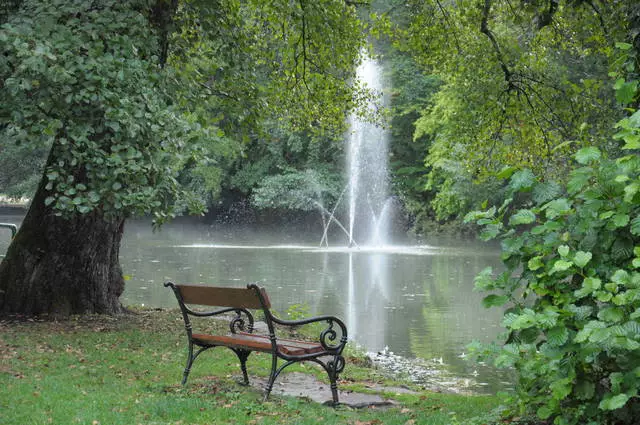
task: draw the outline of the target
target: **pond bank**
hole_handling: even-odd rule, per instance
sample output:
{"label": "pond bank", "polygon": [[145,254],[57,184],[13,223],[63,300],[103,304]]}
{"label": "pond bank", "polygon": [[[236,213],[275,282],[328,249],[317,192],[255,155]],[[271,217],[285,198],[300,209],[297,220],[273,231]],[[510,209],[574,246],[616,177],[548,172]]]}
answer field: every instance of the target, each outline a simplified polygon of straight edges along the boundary
{"label": "pond bank", "polygon": [[[363,362],[348,352],[347,365],[339,385],[348,400],[348,393],[375,398],[374,403],[367,400],[357,409],[345,405],[332,409],[314,401],[312,396],[296,397],[280,395],[278,391],[293,384],[281,381],[269,402],[260,402],[260,382],[267,376],[270,362],[268,356],[255,354],[248,360],[249,375],[257,387],[243,387],[235,383],[240,374],[236,359],[230,350],[212,350],[204,354],[193,369],[188,386],[179,385],[186,351],[182,323],[177,311],[142,310],[134,314],[115,317],[83,316],[61,321],[0,321],[0,422],[7,425],[28,423],[151,424],[165,423],[198,424],[212,423],[263,424],[298,423],[353,424],[428,424],[473,423],[472,418],[487,415],[498,404],[495,397],[427,392],[410,384],[391,381],[377,370],[360,366]],[[310,365],[291,367],[291,373],[282,377],[303,386],[313,395],[320,392],[316,380],[325,386],[323,372]]]}

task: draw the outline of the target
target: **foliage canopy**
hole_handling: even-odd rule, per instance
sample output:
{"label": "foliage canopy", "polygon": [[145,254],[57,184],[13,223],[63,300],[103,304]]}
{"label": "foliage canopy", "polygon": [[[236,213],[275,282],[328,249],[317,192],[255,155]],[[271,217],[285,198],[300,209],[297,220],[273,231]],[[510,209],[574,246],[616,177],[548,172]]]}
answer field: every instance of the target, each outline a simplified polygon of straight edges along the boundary
{"label": "foliage canopy", "polygon": [[338,0],[317,3],[296,2],[291,9],[289,2],[190,1],[180,2],[74,2],[58,0],[52,2],[24,1],[1,28],[0,43],[6,59],[0,65],[1,80],[0,132],[7,144],[20,144],[50,151],[44,187],[49,193],[45,203],[60,214],[86,214],[95,210],[118,216],[153,214],[159,222],[186,208],[198,213],[204,206],[193,189],[204,186],[215,195],[223,182],[223,171],[241,151],[244,140],[259,139],[265,120],[278,120],[279,124],[294,131],[312,129],[317,132],[334,131],[343,127],[345,111],[355,106],[351,81],[363,41],[360,21],[355,16],[354,7]]}

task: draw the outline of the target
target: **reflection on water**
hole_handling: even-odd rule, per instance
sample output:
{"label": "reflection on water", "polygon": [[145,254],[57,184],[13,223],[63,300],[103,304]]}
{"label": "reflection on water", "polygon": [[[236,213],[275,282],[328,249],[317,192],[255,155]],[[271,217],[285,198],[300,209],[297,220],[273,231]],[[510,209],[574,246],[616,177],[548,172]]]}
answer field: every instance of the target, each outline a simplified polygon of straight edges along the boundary
{"label": "reflection on water", "polygon": [[[432,360],[443,364],[456,375],[485,383],[488,391],[498,390],[502,379],[495,370],[465,361],[465,346],[474,339],[486,342],[493,340],[501,331],[499,325],[501,314],[497,309],[487,310],[481,306],[482,294],[473,291],[473,277],[488,264],[499,268],[499,256],[497,251],[469,241],[460,242],[448,241],[447,247],[427,246],[389,247],[372,250],[339,248],[319,249],[316,234],[305,240],[303,235],[212,227],[182,222],[168,224],[159,232],[153,233],[149,222],[133,221],[127,224],[121,248],[121,264],[128,279],[122,300],[124,304],[142,304],[153,307],[176,307],[174,295],[161,284],[168,280],[183,283],[197,283],[240,287],[255,281],[267,289],[275,309],[281,314],[294,304],[307,304],[312,314],[333,314],[343,319],[348,327],[351,339],[370,351],[383,351],[386,347],[395,354]],[[10,234],[0,239],[0,253],[5,253]],[[20,217],[0,216],[0,221],[18,223]]]}

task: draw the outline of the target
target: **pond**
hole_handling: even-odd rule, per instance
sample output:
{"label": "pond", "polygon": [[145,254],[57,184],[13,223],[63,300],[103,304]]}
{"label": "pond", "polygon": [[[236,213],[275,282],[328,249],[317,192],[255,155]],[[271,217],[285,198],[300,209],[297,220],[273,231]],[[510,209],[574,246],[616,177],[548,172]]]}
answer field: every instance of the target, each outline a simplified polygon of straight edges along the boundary
{"label": "pond", "polygon": [[[188,220],[179,220],[164,226],[161,231],[153,232],[149,221],[127,221],[120,254],[122,267],[127,281],[122,300],[125,305],[142,305],[150,307],[177,307],[173,292],[163,287],[165,281],[241,287],[252,281],[266,288],[276,311],[285,318],[288,313],[331,314],[342,318],[348,326],[351,340],[370,352],[392,352],[407,358],[419,359],[456,377],[458,383],[474,391],[491,392],[510,386],[508,376],[487,366],[466,361],[465,346],[473,340],[490,342],[503,330],[500,326],[501,312],[495,309],[484,309],[481,304],[482,294],[473,290],[474,275],[487,266],[500,267],[499,252],[495,248],[469,240],[440,239],[427,245],[399,245],[375,249],[335,247],[319,248],[319,235],[233,226],[209,225]],[[10,231],[0,228],[0,253],[6,252]],[[0,222],[19,223],[21,216],[0,214]]]}

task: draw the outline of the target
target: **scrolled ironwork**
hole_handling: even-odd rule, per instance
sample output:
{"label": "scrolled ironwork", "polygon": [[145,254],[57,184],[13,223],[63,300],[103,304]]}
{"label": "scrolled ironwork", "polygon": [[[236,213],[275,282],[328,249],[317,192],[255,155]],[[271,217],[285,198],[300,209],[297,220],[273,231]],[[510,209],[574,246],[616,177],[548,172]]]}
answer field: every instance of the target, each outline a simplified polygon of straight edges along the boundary
{"label": "scrolled ironwork", "polygon": [[253,329],[254,323],[253,317],[249,311],[242,309],[235,309],[236,316],[230,321],[229,325],[231,333],[246,332],[252,333]]}
{"label": "scrolled ironwork", "polygon": [[334,359],[327,362],[327,366],[333,373],[337,375],[343,371],[346,363],[344,357],[340,355],[336,355]]}
{"label": "scrolled ironwork", "polygon": [[334,328],[333,330],[334,321],[328,318],[327,322],[329,326],[324,330],[320,334],[320,343],[325,350],[333,350],[338,349],[342,345],[342,341],[336,342],[338,334]]}

